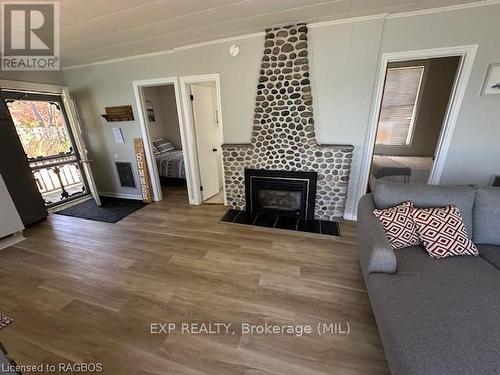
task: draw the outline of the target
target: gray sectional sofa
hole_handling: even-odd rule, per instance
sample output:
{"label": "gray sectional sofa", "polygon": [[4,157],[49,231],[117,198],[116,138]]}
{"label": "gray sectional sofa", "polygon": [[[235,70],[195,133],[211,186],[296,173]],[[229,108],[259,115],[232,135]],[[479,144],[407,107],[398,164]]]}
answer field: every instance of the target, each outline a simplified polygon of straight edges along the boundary
{"label": "gray sectional sofa", "polygon": [[[500,188],[489,187],[416,185],[404,184],[379,183],[374,186],[373,192],[363,197],[359,204],[358,215],[359,257],[362,271],[390,370],[393,375],[443,375],[447,374],[474,375],[500,374]],[[422,247],[412,247],[393,251],[389,244],[382,226],[372,212],[374,208],[387,208],[407,200],[413,201],[416,207],[441,207],[452,203],[460,209],[469,235],[478,248],[480,256],[461,256],[438,259],[431,258]]]}
{"label": "gray sectional sofa", "polygon": [[7,352],[2,344],[0,342],[0,374],[5,375],[19,375],[22,373],[13,372],[15,371],[10,371],[12,366],[16,366],[16,364],[13,360],[8,357]]}

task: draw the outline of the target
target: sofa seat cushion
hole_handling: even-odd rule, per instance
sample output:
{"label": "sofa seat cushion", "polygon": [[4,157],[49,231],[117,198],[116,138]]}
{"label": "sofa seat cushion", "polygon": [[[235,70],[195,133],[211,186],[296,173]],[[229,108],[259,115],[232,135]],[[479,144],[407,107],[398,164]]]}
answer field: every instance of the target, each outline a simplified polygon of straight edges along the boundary
{"label": "sofa seat cushion", "polygon": [[500,187],[477,187],[474,209],[474,234],[473,238],[475,243],[495,245],[500,245]]}
{"label": "sofa seat cushion", "polygon": [[373,188],[373,198],[376,208],[382,209],[394,206],[406,201],[412,201],[417,208],[443,207],[450,205],[456,206],[460,210],[469,238],[472,238],[473,232],[473,218],[472,220],[474,202],[476,190],[470,186],[444,186],[421,184],[404,184],[384,182],[377,181]]}
{"label": "sofa seat cushion", "polygon": [[388,362],[392,374],[419,375],[474,374],[491,375],[500,373],[500,357],[497,352],[500,345],[500,326],[497,321],[500,314],[500,273],[497,269],[480,257],[452,257],[441,259],[431,259],[422,247],[412,247],[395,252],[398,264],[398,273],[392,274],[371,273],[367,278],[367,286]]}
{"label": "sofa seat cushion", "polygon": [[481,257],[483,258],[498,269],[499,271],[500,269],[500,246],[492,245],[478,245],[478,247]]}

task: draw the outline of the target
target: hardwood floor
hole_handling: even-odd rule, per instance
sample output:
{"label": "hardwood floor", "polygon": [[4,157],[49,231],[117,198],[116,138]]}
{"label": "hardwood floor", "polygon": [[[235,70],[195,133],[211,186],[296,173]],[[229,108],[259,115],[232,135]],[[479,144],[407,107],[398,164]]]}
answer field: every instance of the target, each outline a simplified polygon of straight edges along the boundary
{"label": "hardwood floor", "polygon": [[[15,322],[0,332],[0,340],[18,364],[73,362],[101,362],[106,374],[246,375],[267,374],[277,375],[372,374],[388,374],[381,345],[357,262],[355,225],[342,224],[343,238],[265,229],[218,222],[226,208],[218,205],[189,206],[184,189],[173,188],[166,191],[164,201],[151,204],[114,225],[55,215],[26,231],[27,240],[0,252],[0,312],[12,316]],[[241,323],[284,325],[311,324],[314,333],[299,337],[289,334],[243,334]],[[182,322],[232,323],[232,333],[210,334],[180,333]],[[318,322],[350,324],[350,335],[336,334],[317,335],[316,328]],[[150,334],[152,322],[177,323],[177,329],[169,334]]]}

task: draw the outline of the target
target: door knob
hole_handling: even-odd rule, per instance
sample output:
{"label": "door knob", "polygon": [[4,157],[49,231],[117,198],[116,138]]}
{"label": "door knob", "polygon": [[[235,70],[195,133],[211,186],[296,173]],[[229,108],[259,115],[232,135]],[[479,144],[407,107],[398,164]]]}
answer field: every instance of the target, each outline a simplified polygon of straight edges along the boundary
{"label": "door knob", "polygon": [[217,152],[217,149],[215,148],[212,149],[213,152]]}

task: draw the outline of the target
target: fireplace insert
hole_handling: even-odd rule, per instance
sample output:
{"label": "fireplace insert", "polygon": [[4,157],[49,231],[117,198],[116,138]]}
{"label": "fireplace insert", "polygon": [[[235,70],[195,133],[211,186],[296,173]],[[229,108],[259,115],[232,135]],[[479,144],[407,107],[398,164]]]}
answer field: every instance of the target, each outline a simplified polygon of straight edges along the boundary
{"label": "fireplace insert", "polygon": [[245,187],[246,209],[249,214],[254,217],[262,213],[280,216],[289,216],[299,218],[305,220],[314,220],[314,211],[316,191],[317,172],[287,171],[252,169],[245,169]]}

